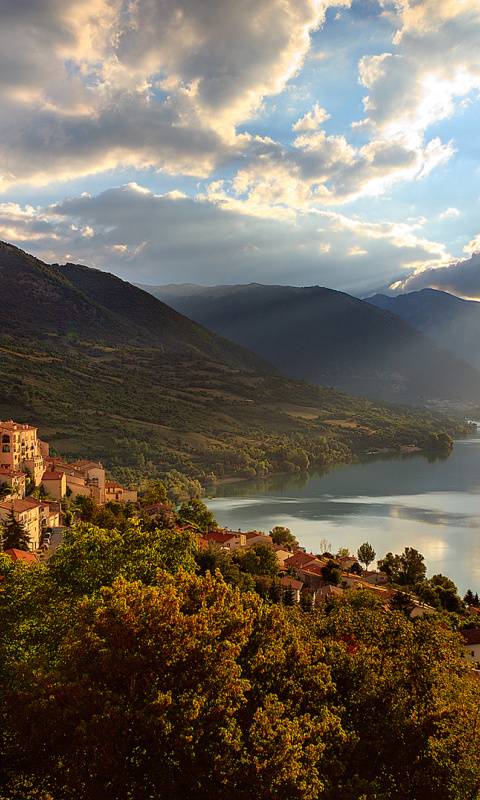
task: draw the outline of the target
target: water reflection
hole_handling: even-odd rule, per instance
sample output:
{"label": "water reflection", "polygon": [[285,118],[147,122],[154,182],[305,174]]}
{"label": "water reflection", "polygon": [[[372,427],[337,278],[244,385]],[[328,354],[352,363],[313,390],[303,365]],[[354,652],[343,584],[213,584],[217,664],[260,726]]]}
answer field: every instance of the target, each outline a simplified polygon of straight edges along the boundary
{"label": "water reflection", "polygon": [[441,572],[454,580],[463,594],[468,587],[480,592],[480,433],[469,439],[456,442],[451,456],[412,454],[379,455],[362,458],[354,465],[340,465],[325,470],[266,479],[262,481],[218,487],[216,496],[207,503],[220,524],[233,528],[271,530],[274,525],[287,525],[302,544],[315,552],[322,537],[330,541],[334,550],[343,545],[355,553],[361,542],[370,541],[380,558],[388,551],[401,552],[405,546],[415,547],[424,555],[429,575]]}

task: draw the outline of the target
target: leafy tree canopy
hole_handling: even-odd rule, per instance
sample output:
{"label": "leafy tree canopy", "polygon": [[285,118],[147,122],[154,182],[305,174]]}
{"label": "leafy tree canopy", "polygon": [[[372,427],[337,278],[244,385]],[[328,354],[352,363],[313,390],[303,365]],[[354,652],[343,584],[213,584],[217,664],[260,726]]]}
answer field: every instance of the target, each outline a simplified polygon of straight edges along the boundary
{"label": "leafy tree canopy", "polygon": [[373,562],[376,556],[376,553],[371,544],[367,542],[365,542],[358,548],[357,553],[357,558],[360,563],[364,564],[365,570],[369,570],[368,569],[369,564]]}
{"label": "leafy tree canopy", "polygon": [[177,514],[177,520],[180,525],[193,525],[199,531],[206,532],[211,528],[219,528],[213,514],[201,500],[197,498],[193,498],[188,501],[183,502]]}
{"label": "leafy tree canopy", "polygon": [[281,526],[274,526],[272,530],[268,533],[271,535],[273,543],[276,544],[285,546],[289,549],[298,544],[296,537],[292,534],[289,528]]}

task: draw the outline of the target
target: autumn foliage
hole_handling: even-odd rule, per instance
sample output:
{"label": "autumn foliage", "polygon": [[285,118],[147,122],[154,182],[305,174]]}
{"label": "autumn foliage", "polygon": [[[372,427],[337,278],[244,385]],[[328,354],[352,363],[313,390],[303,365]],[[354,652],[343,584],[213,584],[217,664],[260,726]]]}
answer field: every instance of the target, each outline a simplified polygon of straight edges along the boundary
{"label": "autumn foliage", "polygon": [[363,591],[310,613],[284,607],[225,584],[220,574],[197,576],[192,555],[192,536],[171,531],[142,532],[135,522],[123,531],[102,531],[84,523],[75,528],[50,567],[28,568],[0,556],[0,677],[2,681],[0,747],[0,800],[178,800],[288,800],[422,800],[430,797],[458,800],[479,797],[477,709],[480,691],[468,675],[455,636],[427,619],[411,623],[404,615],[382,610]]}

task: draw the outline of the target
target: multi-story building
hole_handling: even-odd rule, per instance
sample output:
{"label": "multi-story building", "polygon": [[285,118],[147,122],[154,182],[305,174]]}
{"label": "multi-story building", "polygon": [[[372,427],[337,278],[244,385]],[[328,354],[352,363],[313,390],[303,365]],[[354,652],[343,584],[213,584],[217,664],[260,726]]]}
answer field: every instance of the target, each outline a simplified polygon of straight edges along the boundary
{"label": "multi-story building", "polygon": [[39,486],[41,482],[44,468],[43,461],[43,454],[49,448],[37,438],[37,428],[29,425],[16,423],[12,420],[0,422],[0,467],[15,472],[23,472],[27,471],[31,473],[35,486]]}
{"label": "multi-story building", "polygon": [[40,519],[39,508],[40,504],[34,501],[32,502],[25,499],[16,499],[4,502],[0,502],[0,521],[5,522],[12,509],[16,519],[22,523],[30,539],[30,549],[35,550],[39,547],[40,539]]}

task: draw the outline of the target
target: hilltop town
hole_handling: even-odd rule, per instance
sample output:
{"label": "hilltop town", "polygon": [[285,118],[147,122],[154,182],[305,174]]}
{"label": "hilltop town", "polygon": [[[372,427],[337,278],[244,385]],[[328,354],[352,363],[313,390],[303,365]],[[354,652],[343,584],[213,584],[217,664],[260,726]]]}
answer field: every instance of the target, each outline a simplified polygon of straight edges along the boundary
{"label": "hilltop town", "polygon": [[[110,501],[136,501],[138,492],[125,489],[117,483],[106,479],[106,472],[101,463],[88,460],[77,460],[70,464],[49,455],[49,443],[38,439],[37,428],[29,424],[0,420],[0,489],[2,500],[0,504],[0,522],[5,521],[11,511],[23,525],[29,537],[31,549],[36,551],[42,543],[42,530],[61,526],[61,501],[68,497],[72,502],[80,495],[92,497],[98,505]],[[31,492],[41,487],[46,499],[40,499],[30,496]]]}

